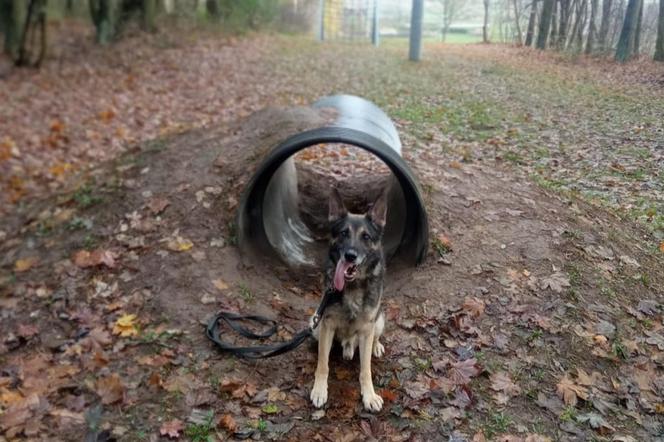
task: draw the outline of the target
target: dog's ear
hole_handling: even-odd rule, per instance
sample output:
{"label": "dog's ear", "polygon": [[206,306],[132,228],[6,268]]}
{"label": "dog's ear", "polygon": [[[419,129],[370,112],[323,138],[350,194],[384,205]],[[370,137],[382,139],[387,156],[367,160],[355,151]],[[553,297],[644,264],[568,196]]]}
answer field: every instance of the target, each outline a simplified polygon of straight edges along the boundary
{"label": "dog's ear", "polygon": [[366,215],[367,218],[382,229],[384,228],[386,223],[387,201],[387,197],[386,192],[382,192],[378,199],[374,203],[371,208]]}
{"label": "dog's ear", "polygon": [[337,188],[332,188],[330,193],[329,204],[328,221],[332,223],[346,216],[348,212],[338,191]]}

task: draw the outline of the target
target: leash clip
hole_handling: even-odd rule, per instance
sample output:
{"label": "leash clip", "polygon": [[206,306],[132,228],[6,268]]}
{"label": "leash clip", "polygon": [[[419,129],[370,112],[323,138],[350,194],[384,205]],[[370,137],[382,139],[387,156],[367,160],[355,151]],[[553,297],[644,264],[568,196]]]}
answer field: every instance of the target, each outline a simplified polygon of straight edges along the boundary
{"label": "leash clip", "polygon": [[312,330],[316,329],[319,324],[321,317],[318,313],[315,313],[312,317],[312,324],[310,328]]}

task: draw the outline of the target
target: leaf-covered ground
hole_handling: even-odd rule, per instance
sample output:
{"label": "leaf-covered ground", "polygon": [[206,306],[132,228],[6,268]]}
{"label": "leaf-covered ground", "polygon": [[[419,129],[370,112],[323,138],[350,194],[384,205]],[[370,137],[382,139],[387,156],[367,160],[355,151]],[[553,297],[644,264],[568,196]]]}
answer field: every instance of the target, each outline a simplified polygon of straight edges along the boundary
{"label": "leaf-covered ground", "polygon": [[[645,62],[623,67],[591,60],[555,59],[528,51],[492,46],[427,46],[422,64],[405,62],[405,45],[388,41],[383,48],[318,43],[277,36],[222,40],[214,36],[129,38],[110,48],[95,48],[76,33],[58,44],[59,54],[40,71],[12,71],[1,79],[0,166],[3,181],[0,277],[0,439],[77,440],[206,440],[210,439],[535,441],[550,440],[657,440],[664,437],[664,300],[664,197],[664,96],[661,67]],[[322,95],[341,92],[362,95],[381,105],[398,124],[407,159],[416,171],[424,191],[432,229],[431,253],[422,267],[389,271],[385,307],[388,320],[385,357],[375,362],[374,381],[387,404],[377,416],[361,411],[357,361],[347,362],[334,352],[328,407],[315,411],[307,400],[315,366],[315,353],[309,345],[276,359],[250,363],[219,354],[205,340],[200,323],[220,307],[274,315],[285,323],[278,336],[284,340],[303,325],[320,296],[316,276],[267,271],[260,264],[240,261],[232,219],[247,173],[215,160],[262,130],[260,126],[228,124],[266,106],[304,104]],[[333,151],[321,149],[299,159],[307,163],[341,162]]]}

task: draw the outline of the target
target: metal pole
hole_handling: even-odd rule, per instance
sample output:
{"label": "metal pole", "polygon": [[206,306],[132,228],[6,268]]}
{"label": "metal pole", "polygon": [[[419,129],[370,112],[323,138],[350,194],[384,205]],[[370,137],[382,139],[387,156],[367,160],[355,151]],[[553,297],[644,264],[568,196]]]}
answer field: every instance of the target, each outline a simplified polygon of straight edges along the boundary
{"label": "metal pole", "polygon": [[325,0],[319,0],[319,19],[318,40],[320,41],[324,41],[325,39]]}
{"label": "metal pole", "polygon": [[373,6],[373,11],[372,34],[372,42],[374,46],[378,47],[379,45],[380,32],[379,31],[379,0],[374,0]]}
{"label": "metal pole", "polygon": [[412,4],[410,37],[409,60],[414,61],[419,61],[421,57],[422,22],[423,20],[423,0],[413,0]]}

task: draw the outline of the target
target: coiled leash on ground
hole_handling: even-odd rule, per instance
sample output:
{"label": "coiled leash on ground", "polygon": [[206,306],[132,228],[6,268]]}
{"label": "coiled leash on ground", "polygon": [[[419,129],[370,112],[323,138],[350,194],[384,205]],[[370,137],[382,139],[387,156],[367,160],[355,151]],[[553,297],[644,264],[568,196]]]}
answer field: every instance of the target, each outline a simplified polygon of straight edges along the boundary
{"label": "coiled leash on ground", "polygon": [[[273,357],[293,350],[302,344],[308,337],[312,336],[313,331],[318,325],[325,311],[331,305],[342,301],[342,293],[330,287],[325,293],[314,315],[312,324],[299,332],[290,340],[279,344],[251,346],[233,346],[221,340],[220,321],[222,320],[233,330],[242,336],[251,339],[266,339],[274,335],[277,331],[277,322],[261,315],[241,315],[223,311],[214,316],[208,323],[206,329],[206,336],[223,351],[231,353],[237,356],[252,359],[259,359]],[[244,320],[271,326],[266,332],[256,333],[238,324],[236,322]]]}

